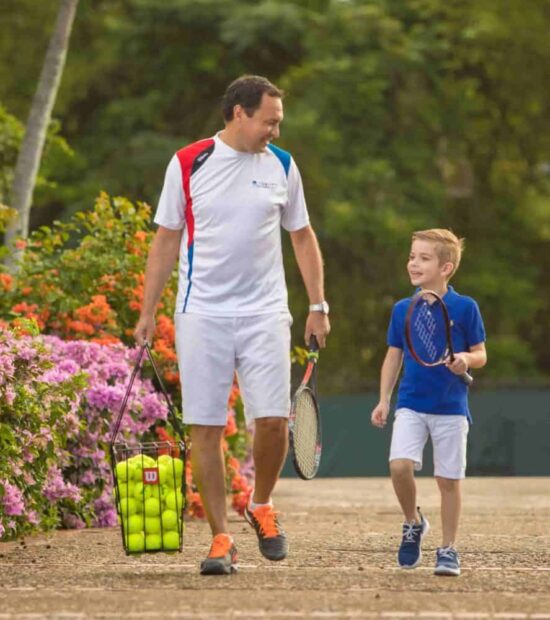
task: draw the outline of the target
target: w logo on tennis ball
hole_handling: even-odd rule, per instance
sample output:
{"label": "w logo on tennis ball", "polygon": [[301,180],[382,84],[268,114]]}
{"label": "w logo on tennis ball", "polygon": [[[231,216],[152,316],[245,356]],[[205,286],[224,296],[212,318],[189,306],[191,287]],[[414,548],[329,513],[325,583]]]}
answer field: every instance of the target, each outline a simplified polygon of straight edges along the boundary
{"label": "w logo on tennis ball", "polygon": [[158,468],[143,468],[143,485],[155,485],[159,483],[159,473]]}

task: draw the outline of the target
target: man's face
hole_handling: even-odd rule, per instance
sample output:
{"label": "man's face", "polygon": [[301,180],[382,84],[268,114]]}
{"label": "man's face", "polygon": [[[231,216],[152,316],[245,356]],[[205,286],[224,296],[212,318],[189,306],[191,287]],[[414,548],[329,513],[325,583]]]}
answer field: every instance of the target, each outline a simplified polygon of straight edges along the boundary
{"label": "man's face", "polygon": [[283,107],[282,100],[278,97],[273,97],[264,93],[260,106],[254,113],[252,117],[249,117],[241,106],[235,106],[234,119],[243,148],[246,152],[257,153],[264,151],[269,143],[280,136],[280,124],[283,119]]}

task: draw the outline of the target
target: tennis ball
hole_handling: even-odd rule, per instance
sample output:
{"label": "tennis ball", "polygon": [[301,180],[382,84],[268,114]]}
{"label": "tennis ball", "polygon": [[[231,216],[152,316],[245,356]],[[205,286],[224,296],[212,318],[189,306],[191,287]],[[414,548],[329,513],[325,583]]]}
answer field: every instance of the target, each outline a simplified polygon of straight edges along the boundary
{"label": "tennis ball", "polygon": [[129,516],[125,523],[125,527],[127,534],[137,534],[143,532],[144,520],[142,516],[137,514],[133,515]]}
{"label": "tennis ball", "polygon": [[169,531],[164,534],[162,538],[162,550],[179,550],[179,536],[178,532],[174,531]]}
{"label": "tennis ball", "polygon": [[116,464],[115,469],[117,481],[122,482],[126,482],[128,479],[130,468],[127,461],[121,461]]}
{"label": "tennis ball", "polygon": [[159,464],[158,466],[159,476],[159,480],[161,485],[165,485],[167,477],[170,475],[170,469],[164,464]]}
{"label": "tennis ball", "polygon": [[160,517],[147,517],[145,520],[145,530],[146,534],[158,534],[161,530],[161,522]]}
{"label": "tennis ball", "polygon": [[173,468],[175,472],[176,478],[179,482],[181,482],[183,475],[183,463],[181,459],[173,459]]}
{"label": "tennis ball", "polygon": [[130,480],[126,483],[118,483],[118,490],[120,498],[130,497],[134,496],[135,484],[133,481]]}
{"label": "tennis ball", "polygon": [[129,534],[127,538],[127,547],[128,551],[133,552],[140,552],[144,550],[145,538],[143,532]]}
{"label": "tennis ball", "polygon": [[183,496],[180,490],[178,489],[176,490],[171,490],[166,494],[165,499],[165,505],[167,509],[172,510],[177,512],[180,511],[184,504],[183,500]]}
{"label": "tennis ball", "polygon": [[145,485],[141,482],[136,482],[134,486],[134,491],[133,496],[141,501],[146,500],[152,497],[158,496],[158,487],[155,485]]}
{"label": "tennis ball", "polygon": [[164,454],[159,456],[157,460],[159,465],[171,465],[172,460],[173,460],[171,456],[167,454]]}
{"label": "tennis ball", "polygon": [[153,467],[157,465],[155,459],[150,456],[146,454],[142,454],[142,461],[145,467]]}
{"label": "tennis ball", "polygon": [[164,530],[173,530],[177,529],[178,520],[178,516],[176,512],[172,510],[165,510],[162,514],[161,518],[162,520],[162,525]]}
{"label": "tennis ball", "polygon": [[138,512],[138,505],[136,501],[133,497],[124,497],[121,501],[118,507],[118,512],[124,517],[128,517]]}
{"label": "tennis ball", "polygon": [[162,540],[160,535],[156,534],[148,534],[145,538],[145,548],[147,551],[160,550],[162,546]]}
{"label": "tennis ball", "polygon": [[160,513],[160,504],[158,499],[151,497],[145,501],[144,507],[146,516],[158,516]]}

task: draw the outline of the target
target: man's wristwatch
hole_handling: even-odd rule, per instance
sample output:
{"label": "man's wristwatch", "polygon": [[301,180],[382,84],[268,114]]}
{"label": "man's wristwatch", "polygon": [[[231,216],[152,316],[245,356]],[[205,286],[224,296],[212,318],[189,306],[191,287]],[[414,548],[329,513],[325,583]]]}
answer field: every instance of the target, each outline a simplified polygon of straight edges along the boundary
{"label": "man's wristwatch", "polygon": [[326,315],[330,314],[329,313],[329,305],[326,301],[322,301],[321,303],[309,305],[309,311],[312,312],[320,312]]}

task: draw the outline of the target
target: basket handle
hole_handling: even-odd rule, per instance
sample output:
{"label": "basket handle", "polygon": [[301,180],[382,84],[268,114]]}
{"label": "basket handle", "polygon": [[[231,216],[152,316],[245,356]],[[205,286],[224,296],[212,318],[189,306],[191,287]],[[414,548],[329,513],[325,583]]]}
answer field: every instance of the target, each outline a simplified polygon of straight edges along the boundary
{"label": "basket handle", "polygon": [[131,375],[130,380],[115,425],[111,441],[111,449],[115,443],[119,431],[123,415],[126,409],[130,394],[136,377],[140,369],[143,356],[146,352],[159,384],[162,393],[166,401],[168,408],[168,417],[173,427],[180,436],[183,441],[184,438],[183,426],[177,418],[173,405],[162,380],[159,373],[148,342],[145,342],[140,348],[135,366]]}

